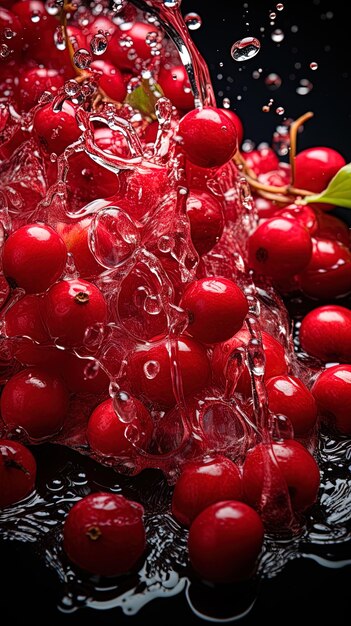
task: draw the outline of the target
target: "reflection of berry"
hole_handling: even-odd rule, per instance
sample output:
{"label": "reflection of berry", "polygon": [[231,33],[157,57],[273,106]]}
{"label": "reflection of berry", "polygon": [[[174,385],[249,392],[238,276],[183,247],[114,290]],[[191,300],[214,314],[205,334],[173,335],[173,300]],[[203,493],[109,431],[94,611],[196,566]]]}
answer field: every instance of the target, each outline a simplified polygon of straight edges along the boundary
{"label": "reflection of berry", "polygon": [[0,439],[0,507],[5,507],[21,500],[29,494],[34,488],[36,476],[36,462],[31,452],[24,446],[18,442],[10,440]]}

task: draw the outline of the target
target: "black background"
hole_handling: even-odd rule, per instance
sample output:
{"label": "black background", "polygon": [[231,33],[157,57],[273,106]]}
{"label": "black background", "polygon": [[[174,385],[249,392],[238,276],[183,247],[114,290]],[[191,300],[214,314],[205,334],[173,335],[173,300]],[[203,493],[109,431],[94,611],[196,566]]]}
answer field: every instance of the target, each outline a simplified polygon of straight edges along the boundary
{"label": "black background", "polygon": [[[274,27],[270,26],[269,11],[275,9],[275,2],[248,0],[248,13],[244,15],[243,3],[230,0],[214,0],[205,4],[204,0],[183,0],[183,12],[196,11],[202,16],[202,27],[192,35],[209,64],[216,92],[222,91],[224,96],[217,96],[220,106],[224,97],[229,97],[233,108],[243,120],[246,137],[256,142],[269,141],[276,126],[283,118],[274,113],[277,106],[284,107],[287,117],[295,118],[308,110],[314,111],[316,117],[308,123],[299,139],[299,149],[315,145],[326,145],[339,150],[347,160],[351,160],[350,126],[351,118],[350,84],[349,23],[345,13],[345,3],[328,1],[284,2],[284,10],[277,13]],[[32,626],[86,625],[107,626],[121,624],[133,626],[149,623],[155,626],[193,626],[205,623],[192,616],[181,594],[176,597],[151,603],[135,617],[126,618],[117,610],[98,612],[84,609],[72,615],[62,615],[57,612],[58,584],[55,574],[45,568],[28,545],[2,544],[0,564],[1,579],[0,618],[5,625]],[[272,626],[285,623],[309,622],[320,625],[347,626],[350,622],[350,567],[343,569],[324,569],[312,562],[298,561],[290,564],[276,579],[262,583],[257,603],[250,615],[239,622],[241,626],[257,625],[263,622]],[[243,65],[231,60],[230,48],[233,43],[244,36],[255,36],[261,40],[261,51],[257,56]],[[271,72],[279,74],[282,79],[282,86],[274,93],[265,86],[264,77]],[[295,93],[300,79],[309,79],[313,84],[313,90],[305,97]],[[270,39],[273,28],[281,28],[285,33],[285,38],[279,46]],[[270,113],[262,113],[262,107],[272,96],[275,101]],[[252,79],[252,73],[262,67],[262,75],[258,80]],[[314,60],[320,66],[313,72],[309,66]],[[299,26],[296,33],[290,32],[293,25]],[[300,69],[295,67],[296,62],[302,64]],[[263,34],[260,27],[266,28]]]}

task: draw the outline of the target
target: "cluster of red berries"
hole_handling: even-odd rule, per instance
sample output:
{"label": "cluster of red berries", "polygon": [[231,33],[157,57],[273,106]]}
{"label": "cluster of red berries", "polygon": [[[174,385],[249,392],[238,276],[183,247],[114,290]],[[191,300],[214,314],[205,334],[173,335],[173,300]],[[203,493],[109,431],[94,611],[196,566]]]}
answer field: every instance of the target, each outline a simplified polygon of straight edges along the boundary
{"label": "cluster of red berries", "polygon": [[[119,26],[108,13],[91,18],[83,28],[73,17],[67,28],[67,44],[60,46],[57,17],[49,14],[41,0],[8,1],[0,11],[0,83],[6,95],[0,105],[0,159],[6,176],[22,150],[29,150],[38,168],[30,178],[15,179],[9,202],[9,222],[1,249],[0,300],[2,312],[1,422],[6,439],[0,440],[0,506],[8,506],[30,495],[35,485],[36,463],[30,451],[11,437],[19,431],[29,444],[50,440],[73,424],[79,429],[81,440],[95,458],[109,464],[117,460],[132,462],[141,450],[146,454],[182,443],[181,408],[185,403],[188,421],[203,434],[192,439],[189,456],[197,457],[183,465],[173,493],[172,510],[175,520],[189,528],[189,554],[193,568],[202,578],[216,582],[244,580],[253,574],[265,532],[288,523],[276,504],[283,493],[292,516],[301,516],[317,499],[320,472],[312,454],[303,445],[316,430],[318,414],[341,433],[351,435],[351,314],[345,307],[327,304],[306,315],[299,330],[302,350],[323,363],[334,363],[312,381],[299,379],[283,345],[262,323],[261,345],[269,417],[285,415],[292,436],[265,444],[252,440],[243,463],[238,464],[217,451],[216,442],[222,435],[233,443],[231,414],[236,401],[253,422],[252,374],[246,358],[239,364],[232,355],[248,353],[254,341],[247,320],[250,302],[244,283],[229,263],[236,206],[213,182],[238,178],[233,160],[244,135],[240,120],[233,112],[211,106],[195,109],[185,68],[167,58],[167,45],[160,28],[141,22],[133,9],[128,30]],[[259,280],[273,281],[282,292],[298,289],[311,298],[326,300],[351,293],[351,258],[348,229],[340,220],[325,213],[326,207],[278,206],[259,197],[256,201],[260,223],[248,239],[248,266]],[[86,571],[108,576],[126,573],[140,561],[146,546],[142,507],[117,494],[97,493],[82,499],[70,511],[64,527],[64,549],[71,560]],[[159,155],[131,163],[130,144],[123,133],[101,121],[108,105],[113,107],[147,156],[162,132],[161,124],[123,104],[131,84],[145,68],[157,74],[158,85],[174,105],[166,134],[172,159]],[[331,148],[305,150],[296,157],[296,187],[318,193],[345,163]],[[272,149],[247,154],[246,163],[262,182],[280,187],[288,182],[288,168],[280,165]],[[92,52],[103,39],[109,44],[96,61]],[[183,194],[172,169],[182,172]]]}

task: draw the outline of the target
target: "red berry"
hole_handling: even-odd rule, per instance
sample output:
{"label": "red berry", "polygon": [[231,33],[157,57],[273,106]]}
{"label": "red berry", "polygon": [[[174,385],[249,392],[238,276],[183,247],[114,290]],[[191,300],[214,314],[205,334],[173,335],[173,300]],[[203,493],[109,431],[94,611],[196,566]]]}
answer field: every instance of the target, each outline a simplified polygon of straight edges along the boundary
{"label": "red berry", "polygon": [[309,191],[313,193],[319,193],[325,189],[330,181],[335,175],[346,163],[344,158],[336,151],[330,148],[322,147],[315,147],[304,150],[297,155],[295,161],[295,166],[296,170],[295,177],[295,187]]}
{"label": "red berry", "polygon": [[21,105],[24,110],[28,110],[37,104],[40,96],[42,95],[44,91],[50,91],[54,94],[64,85],[64,79],[57,69],[38,68],[34,68],[28,70],[19,76],[19,87],[18,87]]}
{"label": "red berry", "polygon": [[269,409],[275,414],[281,414],[287,417],[292,425],[296,437],[303,437],[315,426],[317,418],[317,408],[316,403],[312,394],[300,379],[296,377],[284,375],[280,375],[269,379],[266,383],[266,387]]}
{"label": "red berry", "polygon": [[[302,513],[313,505],[317,498],[320,481],[319,468],[313,456],[299,443],[293,440],[287,440],[272,443],[272,450],[279,469],[287,487],[293,511],[297,513]],[[267,479],[267,461],[269,453],[265,444],[258,444],[248,452],[243,468],[244,497],[251,506],[259,508],[262,498],[277,497],[276,493],[271,494],[266,490],[279,488],[279,483],[271,482]]]}
{"label": "red berry", "polygon": [[24,429],[30,438],[40,439],[52,436],[59,432],[62,427],[68,411],[69,399],[68,393],[60,378],[47,373],[42,368],[32,367],[15,374],[6,384],[1,395],[1,411],[2,419],[8,427],[20,427]]}
{"label": "red berry", "polygon": [[[129,207],[129,213],[133,219],[144,223],[145,219],[150,216],[164,199],[169,189],[168,171],[166,167],[157,165],[150,163],[143,162],[141,166],[129,172],[125,183],[125,187],[122,192],[122,202],[127,200]],[[121,205],[116,197],[116,205]]]}
{"label": "red berry", "polygon": [[262,197],[258,196],[254,198],[254,202],[258,215],[260,219],[266,219],[275,216],[279,210],[279,206],[274,201],[268,200]]}
{"label": "red berry", "polygon": [[98,276],[104,269],[97,261],[89,246],[89,229],[93,218],[87,217],[74,224],[69,224],[59,223],[56,227],[65,244],[67,249],[73,256],[75,266],[81,278],[90,278]]}
{"label": "red berry", "polygon": [[74,153],[69,159],[68,164],[67,185],[71,198],[79,202],[79,208],[85,203],[101,198],[105,198],[113,196],[118,193],[120,187],[118,176],[113,172],[95,162],[86,154],[82,152]]}
{"label": "red berry", "polygon": [[150,123],[149,123],[146,128],[144,132],[144,139],[145,143],[155,143],[157,136],[157,134],[159,129],[159,125],[158,121],[154,121]]}
{"label": "red berry", "polygon": [[[251,336],[248,330],[242,329],[233,337],[224,343],[216,346],[213,352],[212,365],[213,373],[216,381],[223,385],[228,375],[227,369],[230,356],[234,350],[238,348],[248,346]],[[275,376],[287,373],[287,366],[283,346],[272,336],[264,331],[262,331],[262,342],[265,358],[265,380]],[[248,368],[245,365],[236,387],[236,391],[248,397],[251,393],[251,380]]]}
{"label": "red berry", "polygon": [[337,429],[340,433],[351,436],[351,414],[350,410],[351,402],[351,365],[337,365],[332,367],[328,368],[319,375],[312,388],[312,392],[316,400],[319,409],[325,420]]}
{"label": "red berry", "polygon": [[248,304],[246,298],[240,288],[232,281],[225,278],[213,276],[195,281],[188,285],[180,302],[180,306],[189,313],[189,323],[186,331],[197,340],[208,344],[222,342],[227,340],[240,330],[248,311]]}
{"label": "red berry", "polygon": [[346,295],[351,292],[351,251],[338,241],[318,238],[312,240],[313,246],[312,256],[310,261],[304,271],[299,275],[301,288],[304,293],[311,298],[322,299],[330,299],[341,296]]}
{"label": "red berry", "polygon": [[43,292],[61,276],[65,267],[67,255],[66,247],[60,236],[49,225],[32,223],[17,229],[9,236],[4,245],[3,252],[3,271],[10,283],[22,288],[28,293],[36,293]]}
{"label": "red berry", "polygon": [[49,338],[48,334],[41,317],[41,305],[42,301],[40,297],[36,295],[26,295],[15,302],[6,312],[4,317],[6,333],[7,336],[13,338],[14,350],[14,356],[22,363],[28,365],[39,364],[44,362],[50,357],[52,348],[42,348],[40,344],[48,342]]}
{"label": "red berry", "polygon": [[[135,66],[135,56],[143,60],[149,60],[152,56],[152,47],[147,43],[150,33],[160,34],[155,25],[139,22],[135,22],[129,30],[123,30],[117,29],[115,33],[111,36],[105,55],[106,58],[120,69],[134,70]],[[132,41],[132,46],[128,45]]]}
{"label": "red berry", "polygon": [[102,31],[106,35],[108,32],[108,41],[112,35],[118,30],[118,26],[111,21],[108,17],[102,14],[94,18],[94,19],[91,23],[87,25],[86,30],[89,33],[87,38],[89,43],[94,36],[98,34]]}
{"label": "red berry", "polygon": [[229,161],[235,154],[237,147],[237,134],[236,127],[223,110],[211,107],[205,107],[201,109],[192,110],[183,117],[179,124],[179,134],[182,139],[184,150],[191,163],[206,168],[215,167],[219,167]]}
{"label": "red berry", "polygon": [[291,180],[291,173],[290,166],[284,163],[280,163],[278,169],[259,174],[258,177],[259,182],[267,185],[271,185],[281,187],[289,184]]}
{"label": "red berry", "polygon": [[208,253],[215,245],[219,240],[222,234],[224,226],[224,220],[223,207],[216,197],[208,192],[201,190],[192,189],[188,196],[186,205],[188,218],[190,222],[191,236],[192,241],[196,250],[200,256]]}
{"label": "red berry", "polygon": [[140,348],[131,355],[127,368],[127,373],[133,392],[138,395],[142,394],[148,401],[167,406],[173,406],[176,402],[173,390],[171,367],[171,357],[172,345],[178,362],[184,396],[192,394],[202,389],[208,382],[210,375],[210,366],[205,348],[187,336],[181,336],[172,342],[166,337]]}
{"label": "red berry", "polygon": [[198,515],[190,528],[188,545],[190,562],[195,571],[202,579],[217,583],[238,582],[250,578],[255,572],[256,562],[262,548],[264,531],[262,522],[258,514],[251,508],[244,503],[228,500],[211,505]]}
{"label": "red berry", "polygon": [[103,60],[93,61],[91,65],[91,69],[102,74],[99,79],[99,86],[108,97],[118,102],[123,102],[127,94],[126,86],[121,73],[113,64]]}
{"label": "red berry", "polygon": [[54,111],[52,103],[47,104],[36,113],[33,123],[33,128],[42,144],[48,152],[52,153],[61,154],[67,146],[77,141],[81,135],[81,131],[78,126],[75,116],[75,108],[69,102],[65,101],[60,110]]}
{"label": "red berry", "polygon": [[302,321],[300,331],[300,344],[304,351],[311,355],[316,357],[325,362],[340,362],[351,363],[351,311],[345,307],[334,305],[326,305],[315,309],[307,314]]}
{"label": "red berry", "polygon": [[2,7],[0,7],[0,45],[3,53],[0,56],[0,65],[3,60],[7,62],[12,59],[20,53],[23,43],[23,31],[22,26],[18,18],[13,12]]}
{"label": "red berry", "polygon": [[142,555],[146,546],[144,525],[142,520],[144,511],[140,504],[127,500],[124,496],[108,493],[98,492],[86,496],[72,507],[65,521],[63,541],[64,549],[69,559],[79,567],[91,573],[106,576],[116,576],[128,573],[135,565]]}
{"label": "red berry", "polygon": [[[133,441],[139,448],[146,449],[150,441],[153,430],[153,423],[150,414],[141,402],[135,398],[123,394],[124,397],[120,399],[121,411],[121,415],[122,419],[116,413],[112,398],[108,399],[96,407],[90,417],[87,429],[87,439],[92,450],[96,453],[108,456],[116,457],[125,455],[129,455],[134,451],[134,447],[130,440],[126,437],[126,430],[133,429]],[[128,417],[128,423],[121,420]]]}
{"label": "red berry", "polygon": [[109,379],[107,375],[97,362],[90,359],[80,358],[69,352],[60,350],[50,364],[56,366],[57,373],[60,374],[70,392],[79,393],[100,394],[108,392],[109,384]]}
{"label": "red berry", "polygon": [[187,111],[194,107],[194,97],[191,89],[187,71],[183,65],[179,65],[168,69],[162,68],[158,78],[158,82],[164,94],[164,96],[170,99],[173,105],[179,109]]}
{"label": "red berry", "polygon": [[184,465],[180,476],[177,481],[173,495],[172,502],[172,514],[178,522],[189,527],[197,515],[210,505],[223,500],[241,500],[242,496],[242,482],[240,473],[236,465],[229,459],[223,456],[219,455],[212,457],[208,457],[203,460],[198,460],[189,462]]}
{"label": "red berry", "polygon": [[231,120],[235,126],[237,131],[237,136],[238,146],[240,146],[243,140],[243,125],[241,120],[238,115],[229,109],[227,109],[223,108],[222,110]]}
{"label": "red berry", "polygon": [[347,224],[336,217],[332,215],[326,213],[322,211],[318,211],[317,216],[317,224],[316,235],[318,238],[327,239],[337,240],[338,241],[347,247],[350,247],[350,229]]}
{"label": "red berry", "polygon": [[255,150],[245,153],[245,161],[248,167],[254,171],[257,176],[261,174],[265,174],[270,173],[279,168],[279,160],[277,156],[273,150],[269,147],[263,147],[263,148]]}
{"label": "red berry", "polygon": [[105,323],[107,316],[107,306],[103,295],[99,289],[90,282],[79,279],[74,280],[63,280],[52,286],[45,296],[44,302],[43,313],[44,320],[50,334],[53,338],[57,339],[58,343],[66,347],[70,347],[82,345],[87,330],[96,323]]}
{"label": "red berry", "polygon": [[307,205],[303,206],[299,206],[294,204],[290,204],[282,209],[276,211],[273,217],[287,218],[295,220],[301,225],[305,227],[309,232],[312,236],[318,231],[319,227],[319,217],[317,217],[316,211]]}
{"label": "red berry", "polygon": [[25,498],[35,488],[36,472],[36,462],[30,450],[18,442],[4,439],[0,439],[0,507],[2,508],[13,504]]}
{"label": "red berry", "polygon": [[312,251],[312,243],[310,235],[306,228],[294,220],[286,218],[275,218],[273,217],[261,224],[248,239],[249,266],[259,274],[269,277],[274,280],[284,282],[289,278],[303,270],[307,265],[311,257]]}

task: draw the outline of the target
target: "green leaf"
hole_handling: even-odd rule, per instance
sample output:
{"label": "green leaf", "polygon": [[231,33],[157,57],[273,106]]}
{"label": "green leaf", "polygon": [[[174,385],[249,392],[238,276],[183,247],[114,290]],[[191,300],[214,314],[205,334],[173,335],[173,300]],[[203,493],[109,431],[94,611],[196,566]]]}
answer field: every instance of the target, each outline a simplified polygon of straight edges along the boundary
{"label": "green leaf", "polygon": [[150,79],[143,79],[141,85],[127,95],[125,101],[134,108],[139,110],[142,113],[155,118],[155,105],[157,101],[163,94],[161,87]]}
{"label": "green leaf", "polygon": [[351,162],[340,169],[330,182],[326,189],[319,194],[308,196],[304,198],[304,203],[308,204],[321,202],[330,204],[341,207],[350,208],[351,210]]}

